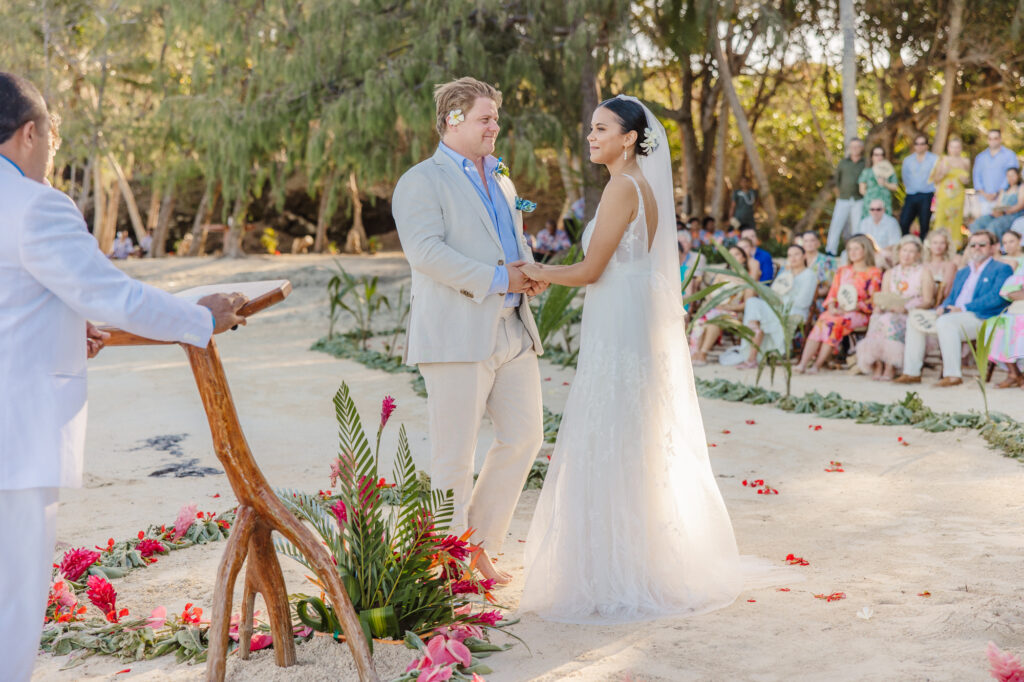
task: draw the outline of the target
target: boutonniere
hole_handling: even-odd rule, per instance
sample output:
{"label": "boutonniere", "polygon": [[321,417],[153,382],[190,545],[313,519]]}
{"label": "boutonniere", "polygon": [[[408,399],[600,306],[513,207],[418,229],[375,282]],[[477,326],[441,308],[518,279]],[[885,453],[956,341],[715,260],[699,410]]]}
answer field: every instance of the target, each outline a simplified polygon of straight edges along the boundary
{"label": "boutonniere", "polygon": [[497,165],[493,171],[493,174],[497,177],[503,176],[507,178],[510,177],[509,167],[503,162],[503,157],[499,157]]}
{"label": "boutonniere", "polygon": [[528,213],[533,212],[537,206],[536,202],[533,202],[520,197],[515,197],[515,209],[521,211]]}

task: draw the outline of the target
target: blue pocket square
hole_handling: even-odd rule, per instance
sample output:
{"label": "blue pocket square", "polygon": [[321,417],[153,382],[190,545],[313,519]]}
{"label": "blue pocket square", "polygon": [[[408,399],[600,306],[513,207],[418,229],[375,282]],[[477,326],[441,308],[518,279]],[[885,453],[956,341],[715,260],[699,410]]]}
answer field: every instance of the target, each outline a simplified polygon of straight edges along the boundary
{"label": "blue pocket square", "polygon": [[537,205],[536,203],[522,198],[520,197],[516,197],[515,202],[515,206],[516,210],[519,210],[527,213],[532,212],[536,209]]}

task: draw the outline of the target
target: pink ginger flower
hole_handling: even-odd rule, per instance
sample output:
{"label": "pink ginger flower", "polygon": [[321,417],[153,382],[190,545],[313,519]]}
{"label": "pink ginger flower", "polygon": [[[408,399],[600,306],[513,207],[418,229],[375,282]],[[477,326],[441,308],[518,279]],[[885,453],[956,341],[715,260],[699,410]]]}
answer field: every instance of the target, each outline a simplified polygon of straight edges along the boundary
{"label": "pink ginger flower", "polygon": [[1024,682],[1024,669],[1019,658],[1008,652],[1001,651],[995,643],[989,641],[986,651],[991,667],[990,676],[1000,682]]}
{"label": "pink ginger flower", "polygon": [[453,594],[478,594],[482,591],[487,592],[492,588],[495,582],[493,579],[486,579],[478,582],[471,580],[460,580],[452,583],[451,590]]}
{"label": "pink ginger flower", "polygon": [[198,506],[194,503],[190,503],[182,506],[178,513],[174,526],[173,542],[178,542],[188,531],[191,527],[197,516]]}
{"label": "pink ginger flower", "polygon": [[499,611],[496,610],[492,611],[479,613],[472,617],[473,622],[494,627],[498,622],[504,618]]}
{"label": "pink ginger flower", "polygon": [[148,538],[141,541],[137,544],[136,548],[140,553],[142,557],[147,558],[151,556],[155,553],[167,553],[168,551],[166,547],[156,539]]}
{"label": "pink ginger flower", "polygon": [[118,613],[116,606],[116,601],[117,593],[107,580],[99,576],[91,575],[88,579],[87,583],[88,587],[87,592],[87,596],[92,604],[98,608],[105,614],[106,618],[109,622],[118,622],[120,616],[128,615],[128,609],[123,609]]}
{"label": "pink ginger flower", "polygon": [[449,554],[453,559],[460,560],[464,560],[469,557],[470,551],[468,542],[464,541],[453,535],[449,535],[436,544],[437,551]]}
{"label": "pink ginger flower", "polygon": [[386,396],[383,400],[382,404],[380,429],[383,429],[387,423],[397,406],[394,398],[390,396]]}
{"label": "pink ginger flower", "polygon": [[63,576],[69,580],[76,581],[82,577],[90,567],[99,561],[101,554],[97,552],[83,548],[79,548],[68,550],[63,556],[59,568]]}
{"label": "pink ginger flower", "polygon": [[334,514],[339,527],[344,523],[348,521],[347,510],[345,505],[341,500],[337,500],[331,507],[331,510]]}

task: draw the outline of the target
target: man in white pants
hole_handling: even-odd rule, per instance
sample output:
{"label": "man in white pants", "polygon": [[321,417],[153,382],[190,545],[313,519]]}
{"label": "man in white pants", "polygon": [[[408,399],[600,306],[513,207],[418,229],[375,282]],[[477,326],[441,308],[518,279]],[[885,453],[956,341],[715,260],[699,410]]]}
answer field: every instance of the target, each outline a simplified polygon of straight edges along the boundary
{"label": "man in white pants", "polygon": [[38,648],[50,581],[59,488],[81,486],[86,414],[86,359],[100,350],[107,335],[86,323],[87,315],[150,338],[206,346],[212,333],[245,321],[234,312],[246,301],[241,295],[207,297],[193,305],[127,277],[103,256],[75,204],[66,195],[46,185],[56,132],[40,92],[24,79],[0,71],[0,277],[0,545],[4,553],[0,565],[0,678],[6,682],[29,681]]}
{"label": "man in white pants", "polygon": [[[943,378],[936,384],[942,388],[962,384],[961,347],[962,341],[976,339],[984,320],[999,314],[1010,304],[998,294],[1003,283],[1014,271],[1008,264],[994,260],[998,242],[992,232],[980,231],[971,235],[967,247],[968,266],[957,272],[951,292],[938,311],[940,315],[935,326],[943,362]],[[906,331],[903,375],[894,380],[896,384],[921,383],[921,374],[926,347],[926,334],[909,324]]]}
{"label": "man in white pants", "polygon": [[[517,198],[506,167],[493,157],[502,94],[491,86],[468,77],[435,88],[437,129],[442,141],[434,155],[406,172],[395,187],[393,211],[403,248],[412,268],[412,299],[405,362],[418,365],[426,383],[430,426],[432,487],[454,491],[453,533],[474,529],[470,541],[476,545],[477,567],[485,577],[506,584],[511,576],[494,568],[488,554],[500,552],[518,498],[544,437],[538,355],[543,351],[526,296],[539,294],[544,286],[526,278],[517,266],[533,258],[523,236],[521,199]],[[474,459],[481,419],[486,412],[495,426],[495,438],[474,486]]]}
{"label": "man in white pants", "polygon": [[836,203],[834,208],[827,239],[826,252],[831,256],[837,256],[841,238],[846,234],[854,235],[861,217],[861,197],[858,178],[866,165],[863,158],[864,142],[858,138],[852,138],[848,143],[847,156],[840,160],[834,173]]}

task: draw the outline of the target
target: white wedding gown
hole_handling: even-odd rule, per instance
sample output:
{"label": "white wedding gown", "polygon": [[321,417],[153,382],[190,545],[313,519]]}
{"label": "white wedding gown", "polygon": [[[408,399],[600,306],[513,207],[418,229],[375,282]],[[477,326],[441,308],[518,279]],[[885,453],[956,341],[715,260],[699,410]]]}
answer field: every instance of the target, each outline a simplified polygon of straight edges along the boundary
{"label": "white wedding gown", "polygon": [[[526,582],[519,610],[539,614],[543,619],[573,623],[616,623],[711,611],[732,603],[744,585],[731,523],[712,472],[690,362],[678,286],[661,275],[649,251],[642,193],[638,210],[600,279],[586,289],[577,372],[569,394],[551,463],[530,528],[526,550]],[[582,237],[586,250],[596,224],[591,220]]]}

